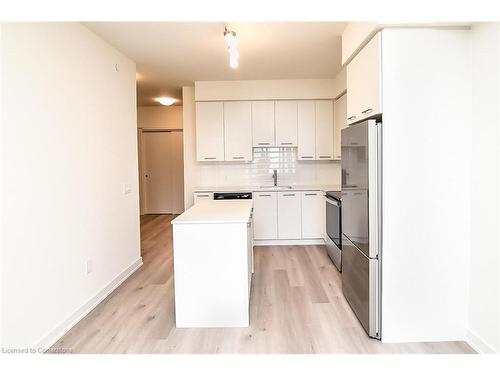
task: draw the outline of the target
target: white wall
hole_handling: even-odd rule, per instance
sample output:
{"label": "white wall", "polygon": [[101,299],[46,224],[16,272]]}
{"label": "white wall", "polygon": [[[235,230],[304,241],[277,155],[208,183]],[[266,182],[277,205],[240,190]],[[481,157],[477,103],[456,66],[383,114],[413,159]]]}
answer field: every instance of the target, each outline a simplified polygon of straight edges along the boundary
{"label": "white wall", "polygon": [[[2,71],[1,81],[2,101],[2,244],[2,345],[18,347],[50,344],[56,339],[124,277],[142,263],[140,259],[135,64],[83,26],[76,23],[11,23],[2,25],[1,43]],[[85,275],[85,260],[92,260],[93,272]],[[124,184],[130,184],[132,193],[124,195]]]}
{"label": "white wall", "polygon": [[[219,188],[233,186],[256,186],[272,184],[271,172],[267,174],[269,164],[265,161],[266,152],[258,152],[259,149],[254,149],[254,162],[246,163],[216,162],[196,162],[196,155],[195,87],[183,87],[183,117],[184,139],[184,188],[185,209],[189,208],[193,203],[193,191],[201,187]],[[278,170],[279,180],[281,184],[310,185],[340,185],[341,179],[340,161],[296,161],[296,149],[291,148],[283,153],[281,159],[288,161],[282,165],[272,166]],[[335,87],[340,95],[345,89],[345,72]],[[219,97],[215,91],[213,97]],[[276,85],[281,81],[273,81]]]}
{"label": "white wall", "polygon": [[182,129],[182,106],[139,106],[137,109],[137,124],[138,128],[144,128],[151,129],[155,128],[172,129]]}
{"label": "white wall", "polygon": [[471,185],[471,221],[472,225],[471,240],[470,275],[470,286],[467,336],[469,343],[482,352],[500,352],[500,291],[499,280],[500,266],[499,262],[500,244],[500,183],[499,179],[500,167],[500,24],[481,24],[473,26],[471,33],[473,88],[472,102],[473,114],[472,123],[473,131],[468,152],[472,154]]}
{"label": "white wall", "polygon": [[383,342],[433,341],[464,340],[467,316],[468,263],[471,236],[470,205],[470,155],[473,138],[470,129],[470,75],[468,31],[456,31],[407,29],[403,30],[384,30],[382,35],[383,55],[383,172],[382,337]]}
{"label": "white wall", "polygon": [[228,100],[275,100],[298,99],[332,99],[338,97],[345,89],[345,68],[334,79],[303,79],[281,80],[256,80],[234,81],[195,81],[195,101],[201,101]]}
{"label": "white wall", "polygon": [[199,164],[196,160],[196,134],[195,111],[195,91],[194,87],[183,87],[182,93],[183,95],[183,138],[184,146],[183,150],[184,154],[184,194],[185,210],[194,204],[193,199],[193,191],[199,184]]}
{"label": "white wall", "polygon": [[342,64],[344,65],[349,60],[350,60],[364,42],[370,39],[376,32],[379,27],[379,24],[374,22],[349,22],[346,26],[342,34]]}

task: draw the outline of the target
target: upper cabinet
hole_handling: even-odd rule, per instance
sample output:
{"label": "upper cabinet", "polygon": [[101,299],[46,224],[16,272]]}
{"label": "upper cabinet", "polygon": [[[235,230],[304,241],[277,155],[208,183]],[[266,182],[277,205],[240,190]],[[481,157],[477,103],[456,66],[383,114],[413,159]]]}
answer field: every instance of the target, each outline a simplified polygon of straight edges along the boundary
{"label": "upper cabinet", "polygon": [[381,95],[381,35],[379,31],[370,41],[352,60],[347,67],[347,90],[348,94],[347,101],[347,122],[350,123],[356,122],[382,112]]}
{"label": "upper cabinet", "polygon": [[319,100],[314,102],[315,106],[315,126],[316,134],[315,138],[316,148],[316,160],[334,160],[334,108],[332,100]]}
{"label": "upper cabinet", "polygon": [[341,160],[341,130],[347,126],[347,94],[345,94],[340,97],[334,101],[334,135],[333,139],[334,141],[334,145],[333,152],[335,160]]}
{"label": "upper cabinet", "polygon": [[274,101],[254,101],[252,104],[252,119],[253,141],[253,147],[264,147],[273,146],[275,143],[275,114]]}
{"label": "upper cabinet", "polygon": [[298,155],[297,153],[298,160],[334,160],[333,144],[334,140],[333,105],[333,100],[307,100],[298,102]]}
{"label": "upper cabinet", "polygon": [[275,122],[276,146],[286,146],[290,147],[297,146],[297,109],[298,101],[275,101]]}
{"label": "upper cabinet", "polygon": [[316,153],[316,126],[315,101],[299,101],[297,105],[298,131],[298,145],[297,156],[298,160],[314,160]]}
{"label": "upper cabinet", "polygon": [[248,101],[236,101],[232,102],[223,102],[224,122],[224,159],[227,161],[251,161],[253,156],[252,149],[252,103]]}
{"label": "upper cabinet", "polygon": [[251,161],[253,157],[253,147],[297,147],[297,160],[334,160],[334,109],[332,100],[309,100],[277,101],[244,101],[196,102],[196,123],[197,161]]}
{"label": "upper cabinet", "polygon": [[196,102],[196,141],[197,161],[224,161],[224,117],[223,102]]}

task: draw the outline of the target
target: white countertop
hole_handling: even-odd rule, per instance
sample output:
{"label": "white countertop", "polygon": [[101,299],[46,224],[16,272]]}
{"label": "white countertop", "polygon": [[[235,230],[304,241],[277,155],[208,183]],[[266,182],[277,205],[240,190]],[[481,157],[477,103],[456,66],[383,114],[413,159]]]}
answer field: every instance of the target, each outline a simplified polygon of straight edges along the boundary
{"label": "white countertop", "polygon": [[218,201],[214,200],[205,200],[196,204],[172,221],[172,224],[195,224],[208,223],[212,224],[229,223],[246,223],[249,221],[252,210],[252,200],[222,200]]}
{"label": "white countertop", "polygon": [[198,187],[193,190],[195,192],[242,192],[246,191],[250,192],[265,191],[322,191],[341,191],[341,187],[338,185],[289,185],[283,184],[286,186],[292,186],[291,189],[282,188],[284,189],[274,188],[266,188],[258,186],[212,186]]}

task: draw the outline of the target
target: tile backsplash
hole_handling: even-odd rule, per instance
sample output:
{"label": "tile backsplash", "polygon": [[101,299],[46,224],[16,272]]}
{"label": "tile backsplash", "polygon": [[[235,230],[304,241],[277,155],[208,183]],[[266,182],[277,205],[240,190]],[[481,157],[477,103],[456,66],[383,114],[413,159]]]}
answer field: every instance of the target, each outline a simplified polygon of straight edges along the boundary
{"label": "tile backsplash", "polygon": [[268,185],[273,185],[272,173],[275,168],[278,172],[278,181],[279,185],[296,184],[304,185],[313,184],[340,184],[340,161],[297,161],[297,148],[253,148],[253,161],[245,163],[220,162],[206,163],[199,163],[199,186],[238,186],[243,185],[247,186]]}

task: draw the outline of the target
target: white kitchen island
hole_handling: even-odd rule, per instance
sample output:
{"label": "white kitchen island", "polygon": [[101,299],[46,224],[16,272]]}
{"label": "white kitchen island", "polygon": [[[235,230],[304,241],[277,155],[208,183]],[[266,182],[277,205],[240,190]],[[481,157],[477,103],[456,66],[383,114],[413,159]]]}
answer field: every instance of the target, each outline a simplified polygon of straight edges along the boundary
{"label": "white kitchen island", "polygon": [[177,327],[249,327],[249,302],[253,265],[252,200],[209,200],[199,202],[172,221],[173,227],[174,287],[175,299],[175,318]]}

